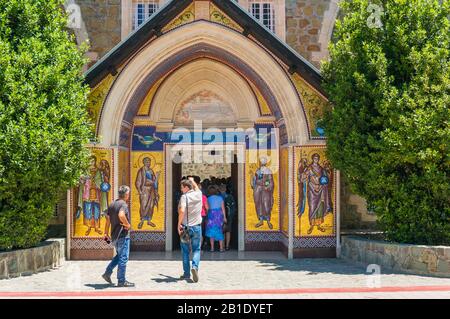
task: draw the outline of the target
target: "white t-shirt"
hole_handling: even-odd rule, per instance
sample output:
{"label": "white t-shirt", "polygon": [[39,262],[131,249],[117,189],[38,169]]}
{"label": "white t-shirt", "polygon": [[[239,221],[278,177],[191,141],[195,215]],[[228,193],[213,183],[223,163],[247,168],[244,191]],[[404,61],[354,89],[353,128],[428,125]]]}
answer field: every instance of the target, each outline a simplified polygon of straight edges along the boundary
{"label": "white t-shirt", "polygon": [[[188,219],[189,223],[188,226],[193,226],[198,225],[202,223],[202,218],[201,214],[202,208],[202,193],[199,189],[198,191],[191,190],[186,193],[182,195],[180,199],[179,206],[183,208],[185,212],[183,220],[183,225],[187,225],[187,221]],[[187,201],[188,208],[187,210],[189,215],[187,219],[186,208],[186,197]]]}

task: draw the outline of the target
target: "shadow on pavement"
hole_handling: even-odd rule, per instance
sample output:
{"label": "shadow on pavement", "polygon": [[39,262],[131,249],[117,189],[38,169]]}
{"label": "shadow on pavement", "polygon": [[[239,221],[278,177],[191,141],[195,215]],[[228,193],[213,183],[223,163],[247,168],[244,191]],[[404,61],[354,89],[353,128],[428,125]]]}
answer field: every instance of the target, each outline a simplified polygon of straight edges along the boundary
{"label": "shadow on pavement", "polygon": [[165,277],[163,278],[152,278],[152,281],[155,281],[157,283],[172,283],[181,281],[184,279],[175,278],[177,277],[168,276],[163,274],[159,274],[159,275]]}
{"label": "shadow on pavement", "polygon": [[114,285],[106,284],[85,284],[86,287],[94,288],[96,290],[101,290],[109,288],[113,288],[115,287]]}
{"label": "shadow on pavement", "polygon": [[[241,252],[236,250],[232,250],[223,253],[219,252],[215,252],[203,251],[201,255],[201,261],[213,262],[236,261],[252,261],[257,262],[257,265],[272,271],[293,271],[304,272],[308,275],[312,276],[326,273],[344,275],[371,275],[373,272],[366,272],[368,266],[359,263],[337,258],[301,258],[289,260],[283,253],[271,251],[249,251]],[[179,261],[181,268],[182,258],[180,250],[169,252],[131,252],[130,260],[143,261]],[[386,268],[381,268],[381,275],[394,275],[394,274],[424,277],[436,278],[436,276],[421,274],[412,274]],[[170,280],[168,279],[158,279],[161,280]]]}

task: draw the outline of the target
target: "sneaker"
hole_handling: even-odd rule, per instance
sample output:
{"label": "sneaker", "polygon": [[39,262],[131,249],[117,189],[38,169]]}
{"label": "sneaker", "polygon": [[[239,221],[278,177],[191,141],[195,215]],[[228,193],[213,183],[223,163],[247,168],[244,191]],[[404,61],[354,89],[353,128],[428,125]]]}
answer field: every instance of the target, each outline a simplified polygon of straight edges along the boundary
{"label": "sneaker", "polygon": [[178,278],[181,280],[186,280],[190,279],[190,275],[187,275],[187,276],[183,274],[184,275],[182,275]]}
{"label": "sneaker", "polygon": [[191,271],[193,276],[193,280],[195,283],[198,282],[199,278],[198,274],[198,270],[194,268],[192,268]]}
{"label": "sneaker", "polygon": [[117,287],[135,287],[135,284],[127,281],[126,281],[122,283],[118,283]]}
{"label": "sneaker", "polygon": [[102,278],[107,282],[112,285],[113,283],[111,279],[111,276],[106,274],[106,273],[102,275]]}

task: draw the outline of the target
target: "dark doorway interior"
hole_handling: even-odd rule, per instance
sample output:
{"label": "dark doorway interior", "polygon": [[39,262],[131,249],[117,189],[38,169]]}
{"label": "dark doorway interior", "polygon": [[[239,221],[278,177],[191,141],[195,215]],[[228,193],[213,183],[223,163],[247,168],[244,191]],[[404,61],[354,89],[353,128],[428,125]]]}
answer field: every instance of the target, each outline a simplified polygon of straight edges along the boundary
{"label": "dark doorway interior", "polygon": [[173,206],[172,210],[173,214],[172,223],[172,236],[173,250],[180,250],[180,239],[177,231],[178,215],[178,205],[179,199],[181,195],[180,188],[180,183],[182,176],[182,163],[172,163],[173,170],[172,177],[172,183],[173,187],[172,191],[173,201]]}
{"label": "dark doorway interior", "polygon": [[230,244],[230,248],[233,249],[238,249],[238,239],[239,233],[238,228],[239,230],[238,223],[238,209],[239,205],[238,198],[238,166],[237,155],[234,156],[234,161],[231,166],[232,178],[232,183],[234,186],[232,192],[236,205],[235,208],[235,212],[234,217],[232,223],[232,228]]}
{"label": "dark doorway interior", "polygon": [[[173,196],[173,205],[172,210],[173,214],[172,223],[172,236],[173,250],[180,250],[180,241],[177,230],[178,216],[178,205],[179,199],[181,195],[180,191],[179,186],[183,173],[182,164],[176,163],[172,163],[173,170],[172,174]],[[234,218],[232,224],[232,231],[231,235],[230,248],[234,250],[238,250],[238,244],[239,240],[238,236],[238,209],[239,205],[238,200],[238,170],[237,155],[234,156],[234,161],[231,165],[231,178],[233,187],[232,188],[231,193],[233,196],[236,204]]]}

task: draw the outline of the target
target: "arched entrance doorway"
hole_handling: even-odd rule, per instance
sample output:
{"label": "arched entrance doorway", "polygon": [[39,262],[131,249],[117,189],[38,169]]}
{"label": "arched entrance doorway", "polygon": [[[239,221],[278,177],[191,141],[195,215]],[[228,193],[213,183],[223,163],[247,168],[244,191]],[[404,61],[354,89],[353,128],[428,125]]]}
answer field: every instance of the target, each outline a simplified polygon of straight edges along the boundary
{"label": "arched entrance doorway", "polygon": [[[119,143],[122,148],[129,148],[129,162],[119,162],[119,167],[130,166],[129,184],[134,186],[137,172],[145,152],[153,157],[161,177],[166,176],[163,184],[160,180],[158,185],[166,190],[160,197],[158,213],[164,207],[164,213],[152,219],[156,227],[144,226],[135,232],[132,247],[137,250],[173,250],[172,236],[173,206],[173,179],[166,177],[171,173],[170,163],[164,150],[174,144],[171,137],[173,130],[185,129],[192,131],[192,144],[206,144],[203,138],[195,141],[200,129],[194,127],[194,120],[201,121],[201,132],[212,128],[224,133],[226,129],[239,129],[244,131],[248,129],[267,130],[273,128],[275,149],[270,154],[274,166],[278,165],[278,146],[279,134],[275,133],[279,125],[283,125],[286,139],[303,139],[306,134],[306,120],[298,110],[301,103],[294,86],[281,66],[270,54],[241,35],[232,32],[222,26],[212,25],[202,20],[179,28],[155,40],[152,45],[138,53],[120,73],[104,105],[99,126],[99,135],[112,138],[111,144]],[[278,188],[273,195],[275,231],[264,225],[260,230],[254,227],[258,222],[255,204],[246,204],[252,202],[251,176],[258,168],[258,161],[245,167],[246,157],[241,162],[243,175],[247,167],[248,177],[242,176],[239,187],[243,196],[240,202],[240,250],[246,249],[244,224],[248,223],[248,235],[253,236],[268,233],[269,241],[261,242],[248,240],[247,249],[279,250],[279,239],[275,233],[280,230],[280,196]],[[130,205],[135,229],[139,224],[138,215],[143,204],[138,201],[139,196],[137,187],[133,187]],[[138,137],[156,137],[160,139],[150,146],[143,146]],[[120,141],[120,137],[127,136],[129,131],[129,140]],[[292,114],[286,120],[283,113]],[[240,142],[245,144],[245,137]]]}

